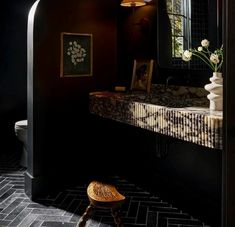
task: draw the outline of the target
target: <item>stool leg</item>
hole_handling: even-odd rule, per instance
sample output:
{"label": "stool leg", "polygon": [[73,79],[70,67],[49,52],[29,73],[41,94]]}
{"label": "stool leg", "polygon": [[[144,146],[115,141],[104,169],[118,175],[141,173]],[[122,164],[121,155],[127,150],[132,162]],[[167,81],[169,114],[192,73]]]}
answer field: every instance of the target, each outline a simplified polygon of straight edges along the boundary
{"label": "stool leg", "polygon": [[93,209],[93,206],[90,204],[86,209],[86,210],[83,214],[79,220],[78,225],[77,223],[77,227],[85,227],[87,221],[90,217],[92,213]]}
{"label": "stool leg", "polygon": [[124,225],[121,217],[120,208],[113,208],[112,211],[112,215],[114,219],[114,220],[118,227],[124,227]]}

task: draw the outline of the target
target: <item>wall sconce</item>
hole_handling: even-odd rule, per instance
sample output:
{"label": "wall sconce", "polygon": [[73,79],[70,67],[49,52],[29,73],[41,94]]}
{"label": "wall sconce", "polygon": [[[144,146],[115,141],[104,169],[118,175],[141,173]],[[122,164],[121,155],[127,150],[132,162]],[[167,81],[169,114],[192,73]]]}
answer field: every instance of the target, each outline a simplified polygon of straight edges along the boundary
{"label": "wall sconce", "polygon": [[[134,16],[134,14],[135,7],[143,6],[152,1],[153,0],[122,0],[121,4],[119,5],[126,7],[130,7],[132,8],[132,12]],[[143,18],[138,21],[140,22],[134,23],[131,24],[134,25],[138,25],[140,26],[142,31],[149,31],[150,27],[150,22],[148,18],[146,17]]]}
{"label": "wall sconce", "polygon": [[124,0],[121,2],[121,6],[128,7],[135,7],[142,6],[146,5],[146,2],[143,0]]}

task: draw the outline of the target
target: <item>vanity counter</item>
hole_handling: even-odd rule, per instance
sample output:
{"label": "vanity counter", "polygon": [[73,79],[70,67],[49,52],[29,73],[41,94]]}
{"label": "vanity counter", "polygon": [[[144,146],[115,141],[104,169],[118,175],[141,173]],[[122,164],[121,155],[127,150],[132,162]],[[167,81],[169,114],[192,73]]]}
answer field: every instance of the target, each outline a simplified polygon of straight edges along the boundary
{"label": "vanity counter", "polygon": [[162,87],[153,93],[147,94],[139,91],[122,93],[104,91],[100,92],[93,92],[89,94],[90,102],[90,112],[99,116],[125,123],[138,127],[149,130],[169,136],[211,148],[222,149],[222,124],[223,120],[222,111],[214,111],[212,112],[208,109],[209,103],[203,90],[201,89],[182,87],[179,89],[175,87],[168,89]]}

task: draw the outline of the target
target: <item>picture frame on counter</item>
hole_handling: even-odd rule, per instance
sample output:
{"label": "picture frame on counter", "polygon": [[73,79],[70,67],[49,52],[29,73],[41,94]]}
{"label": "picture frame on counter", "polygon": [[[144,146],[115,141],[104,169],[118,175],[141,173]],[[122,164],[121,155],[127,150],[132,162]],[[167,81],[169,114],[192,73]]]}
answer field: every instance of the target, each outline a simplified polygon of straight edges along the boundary
{"label": "picture frame on counter", "polygon": [[140,90],[145,91],[148,93],[150,92],[151,86],[152,77],[153,71],[154,61],[153,59],[147,60],[139,60],[135,59],[134,61],[133,68],[132,78],[130,90]]}

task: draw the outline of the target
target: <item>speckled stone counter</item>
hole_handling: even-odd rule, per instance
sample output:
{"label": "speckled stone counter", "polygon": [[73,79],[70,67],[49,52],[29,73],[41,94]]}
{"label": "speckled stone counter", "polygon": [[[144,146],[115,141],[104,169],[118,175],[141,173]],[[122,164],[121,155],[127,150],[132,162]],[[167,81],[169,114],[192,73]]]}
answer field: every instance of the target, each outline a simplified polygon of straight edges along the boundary
{"label": "speckled stone counter", "polygon": [[208,147],[218,149],[222,149],[222,111],[215,111],[211,112],[208,108],[209,104],[204,89],[173,86],[166,87],[159,85],[155,85],[150,94],[138,91],[121,93],[111,92],[96,92],[90,93],[90,112],[100,116],[139,127],[159,133]]}

